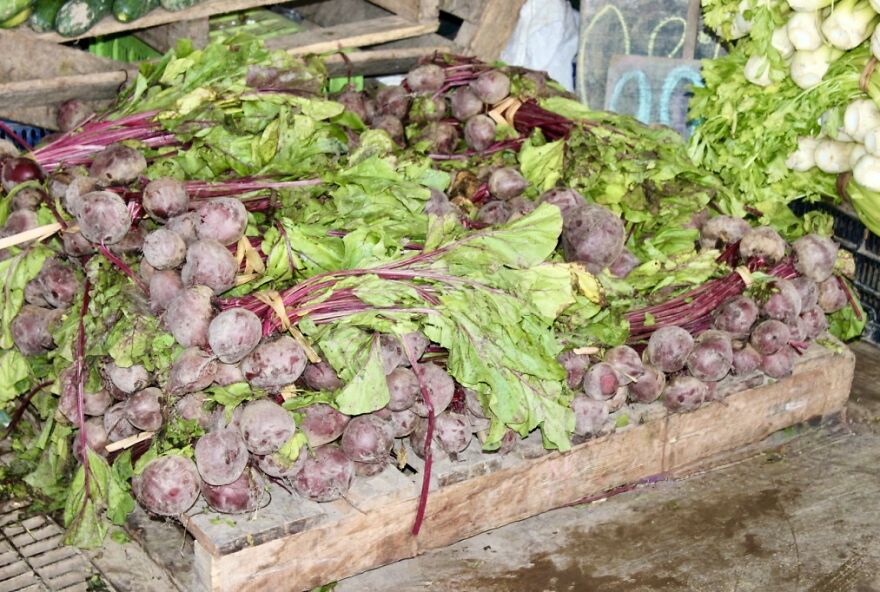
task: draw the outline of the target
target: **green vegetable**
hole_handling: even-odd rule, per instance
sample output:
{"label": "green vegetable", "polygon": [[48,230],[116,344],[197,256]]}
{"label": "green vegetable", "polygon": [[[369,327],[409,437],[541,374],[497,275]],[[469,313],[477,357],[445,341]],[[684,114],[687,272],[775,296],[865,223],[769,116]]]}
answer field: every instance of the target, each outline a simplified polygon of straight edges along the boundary
{"label": "green vegetable", "polygon": [[165,9],[171,11],[178,11],[186,9],[191,7],[198,3],[201,0],[160,0],[161,6]]}
{"label": "green vegetable", "polygon": [[11,19],[23,11],[24,11],[32,4],[32,0],[0,0],[0,22]]}
{"label": "green vegetable", "polygon": [[32,13],[32,7],[28,6],[8,19],[0,23],[0,28],[8,29],[17,27],[28,21],[28,20]]}
{"label": "green vegetable", "polygon": [[61,7],[67,0],[36,0],[33,7],[33,12],[30,17],[29,24],[32,29],[38,32],[45,32],[53,30],[56,16]]}
{"label": "green vegetable", "polygon": [[113,0],[112,12],[114,16],[119,22],[126,23],[133,22],[146,14],[159,5],[158,0]]}
{"label": "green vegetable", "polygon": [[83,35],[105,16],[109,15],[113,0],[67,0],[58,11],[55,21],[55,30],[61,35],[67,37],[75,37]]}

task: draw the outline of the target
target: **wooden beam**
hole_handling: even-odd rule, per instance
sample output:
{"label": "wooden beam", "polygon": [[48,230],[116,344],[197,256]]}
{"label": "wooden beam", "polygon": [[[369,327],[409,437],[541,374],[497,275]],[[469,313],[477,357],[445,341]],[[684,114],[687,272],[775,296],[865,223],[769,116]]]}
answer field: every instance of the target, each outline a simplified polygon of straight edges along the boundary
{"label": "wooden beam", "polygon": [[345,54],[346,61],[340,54],[330,55],[326,61],[329,72],[332,76],[347,76],[350,71],[353,75],[376,76],[404,73],[413,67],[421,58],[437,52],[449,52],[452,48],[452,44],[410,48],[380,49],[364,51],[357,51]]}
{"label": "wooden beam", "polygon": [[0,85],[0,110],[19,108],[23,105],[42,105],[51,104],[75,98],[82,100],[109,99],[117,95],[118,88],[128,80],[128,74],[124,71],[112,71],[44,79],[19,81]]}
{"label": "wooden beam", "polygon": [[0,54],[3,58],[0,62],[0,83],[28,80],[37,77],[65,76],[105,71],[120,67],[119,63],[109,59],[100,57],[85,51],[35,39],[31,34],[18,30],[0,30]]}
{"label": "wooden beam", "polygon": [[327,27],[278,37],[266,41],[266,47],[273,49],[284,49],[295,56],[313,53],[327,53],[349,48],[375,45],[394,40],[417,36],[435,31],[439,25],[437,21],[422,23],[415,23],[397,16],[391,16],[331,27]]}
{"label": "wooden beam", "polygon": [[[846,405],[853,376],[854,356],[846,349],[840,355],[815,345],[798,360],[793,376],[730,394],[723,401],[706,404],[692,413],[669,414],[657,403],[659,414],[647,414],[653,418],[579,445],[565,453],[542,453],[533,458],[511,454],[496,459],[495,465],[457,481],[446,479],[429,496],[425,522],[418,538],[410,533],[417,503],[413,483],[381,488],[380,499],[356,499],[357,509],[342,500],[320,505],[326,514],[301,531],[261,544],[240,547],[232,553],[212,552],[201,543],[207,534],[198,527],[212,528],[208,515],[195,515],[188,526],[196,538],[194,562],[197,581],[193,589],[202,592],[256,592],[264,590],[303,590],[441,547],[485,531],[599,494],[612,488],[652,477],[680,476],[694,469],[697,461],[730,452],[763,439],[784,428],[817,418],[836,414]],[[739,379],[742,389],[756,376]]]}
{"label": "wooden beam", "polygon": [[223,14],[270,5],[283,3],[284,0],[206,0],[187,9],[179,11],[169,11],[159,8],[155,9],[132,23],[121,23],[111,16],[106,17],[82,36],[70,38],[61,36],[53,32],[35,34],[31,36],[42,40],[60,43],[82,38],[96,37],[124,31],[132,31],[177,22],[205,18],[218,14]]}
{"label": "wooden beam", "polygon": [[485,0],[484,7],[476,26],[476,30],[467,47],[469,53],[489,62],[496,60],[504,49],[519,19],[520,11],[525,0]]}
{"label": "wooden beam", "polygon": [[136,31],[134,35],[161,53],[165,53],[174,47],[179,39],[186,38],[192,40],[194,46],[198,48],[205,47],[209,41],[209,18],[205,18],[176,22]]}

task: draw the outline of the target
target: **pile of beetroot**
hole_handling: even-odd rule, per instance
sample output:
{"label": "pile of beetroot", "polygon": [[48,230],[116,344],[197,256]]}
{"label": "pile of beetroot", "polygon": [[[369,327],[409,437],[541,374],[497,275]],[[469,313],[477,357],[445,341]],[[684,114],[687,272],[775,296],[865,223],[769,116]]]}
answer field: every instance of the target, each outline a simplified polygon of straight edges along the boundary
{"label": "pile of beetroot", "polygon": [[[212,510],[225,513],[252,512],[268,502],[269,482],[309,500],[325,503],[345,496],[353,480],[396,469],[410,451],[430,462],[440,456],[453,460],[469,446],[480,446],[492,424],[478,394],[457,383],[446,367],[446,352],[420,332],[373,335],[391,397],[386,407],[351,417],[333,408],[331,394],[347,385],[295,328],[303,318],[318,324],[358,312],[363,304],[354,293],[341,291],[324,303],[309,303],[325,277],[310,278],[274,295],[228,296],[243,277],[266,264],[266,254],[253,251],[260,237],[245,238],[254,213],[272,213],[271,198],[253,197],[254,192],[319,185],[321,180],[237,179],[222,183],[144,177],[149,164],[143,150],[119,142],[88,144],[87,138],[66,135],[29,157],[8,155],[3,158],[2,179],[10,210],[0,238],[15,237],[54,220],[60,227],[58,245],[23,291],[23,302],[10,328],[16,351],[33,360],[54,350],[56,330],[69,318],[78,318],[78,339],[71,364],[59,374],[58,414],[75,428],[74,456],[86,463],[85,447],[112,463],[120,449],[141,453],[172,421],[185,420],[199,430],[183,453],[159,455],[140,468],[131,481],[131,492],[142,506],[155,515],[178,516],[190,510],[201,496]],[[701,248],[720,250],[719,267],[730,272],[687,292],[625,314],[630,329],[628,345],[574,344],[557,359],[566,371],[576,439],[612,431],[625,407],[661,402],[670,412],[688,412],[711,400],[732,377],[765,375],[776,380],[791,374],[798,356],[827,331],[826,315],[850,305],[852,298],[836,271],[838,248],[831,240],[812,233],[788,245],[775,230],[720,215],[701,223]],[[348,91],[334,98],[371,128],[385,131],[399,146],[423,150],[438,162],[469,162],[519,148],[526,135],[538,129],[549,140],[564,138],[576,123],[539,107],[532,99],[511,98],[511,84],[527,85],[534,96],[549,92],[543,75],[495,68],[466,58],[438,57],[410,71],[404,84],[369,93]],[[562,218],[557,261],[577,263],[592,274],[625,278],[642,263],[627,247],[628,227],[616,213],[563,186],[528,197],[529,181],[515,165],[495,162],[472,172],[473,183],[463,201],[435,190],[425,212],[439,217],[452,213],[464,229],[481,229],[513,221],[546,202],[559,208]],[[84,322],[92,290],[85,271],[92,258],[105,260],[130,278],[130,299],[143,316],[158,320],[180,350],[168,368],[120,367],[108,358],[101,362],[98,381],[87,380]],[[176,139],[150,125],[118,139],[143,141],[149,147],[175,145]],[[221,406],[208,392],[241,387],[267,396]],[[327,399],[290,411],[283,405],[301,390],[328,394]],[[412,257],[372,272],[405,282]],[[497,455],[514,451],[520,436],[508,429]],[[248,82],[272,91],[265,71],[256,70]],[[13,421],[19,421],[37,389],[22,398]],[[498,139],[504,124],[523,136]],[[141,115],[127,120],[133,127],[149,120]],[[52,220],[38,220],[40,209],[52,211]],[[426,289],[418,295],[430,304],[434,296]],[[410,243],[404,248],[417,254],[424,246]],[[426,475],[420,514],[425,511]]]}

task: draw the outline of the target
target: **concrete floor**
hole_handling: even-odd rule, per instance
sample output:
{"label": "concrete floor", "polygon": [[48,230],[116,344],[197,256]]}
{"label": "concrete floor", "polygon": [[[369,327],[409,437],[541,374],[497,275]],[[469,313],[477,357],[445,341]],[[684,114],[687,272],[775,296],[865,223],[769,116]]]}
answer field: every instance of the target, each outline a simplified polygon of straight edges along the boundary
{"label": "concrete floor", "polygon": [[845,425],[806,430],[772,451],[681,481],[661,483],[616,496],[603,502],[557,510],[466,540],[458,544],[338,582],[335,592],[422,592],[426,591],[535,592],[645,592],[649,591],[740,592],[880,592],[880,441],[880,349],[860,342],[853,347],[857,355],[856,376]]}

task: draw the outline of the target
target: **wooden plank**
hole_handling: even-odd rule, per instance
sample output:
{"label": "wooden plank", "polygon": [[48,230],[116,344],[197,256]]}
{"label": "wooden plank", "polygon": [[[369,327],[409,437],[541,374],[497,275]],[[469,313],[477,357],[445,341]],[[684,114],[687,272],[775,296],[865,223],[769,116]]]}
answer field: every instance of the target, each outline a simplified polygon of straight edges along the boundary
{"label": "wooden plank", "polygon": [[[422,19],[420,3],[419,0],[368,0],[372,3],[394,14],[412,21],[416,21]],[[433,19],[438,17],[434,14]]]}
{"label": "wooden plank", "polygon": [[87,52],[34,39],[32,35],[19,30],[0,30],[0,53],[4,58],[0,63],[0,81],[5,83],[32,79],[36,77],[67,76],[107,71],[119,67],[119,63],[109,59],[99,57]]}
{"label": "wooden plank", "polygon": [[223,14],[275,4],[282,4],[285,0],[205,0],[185,10],[172,12],[159,8],[155,9],[146,15],[131,23],[121,23],[111,16],[106,17],[82,36],[70,38],[63,37],[53,32],[31,34],[35,38],[56,43],[62,43],[77,39],[102,36],[125,31],[132,31],[176,22],[206,18],[218,14]]}
{"label": "wooden plank", "polygon": [[[106,101],[116,97],[119,88],[127,79],[127,73],[118,71],[76,75],[51,79],[28,80],[18,83],[0,83],[0,115],[15,121],[54,129],[55,103],[72,98],[103,100],[96,107],[106,106]],[[348,74],[372,76],[405,72],[421,58],[436,52],[450,51],[452,47],[450,43],[408,48],[390,48],[346,53],[346,59],[339,54],[329,55],[326,61],[330,74],[335,76]],[[415,26],[419,28],[431,28],[421,24]]]}
{"label": "wooden plank", "polygon": [[[837,355],[816,345],[799,359],[792,377],[730,394],[724,401],[708,404],[691,413],[667,416],[580,444],[567,453],[553,452],[527,461],[508,454],[492,472],[445,485],[431,494],[421,535],[414,537],[410,534],[417,499],[407,499],[362,512],[337,501],[330,505],[335,515],[300,533],[242,549],[228,555],[212,554],[198,541],[195,548],[196,590],[248,592],[271,589],[303,590],[457,541],[484,531],[578,501],[611,488],[660,475],[681,475],[698,461],[762,439],[783,428],[839,412],[847,402],[855,361],[848,349]],[[733,389],[748,385],[747,381],[734,381]]]}
{"label": "wooden plank", "polygon": [[198,48],[204,47],[208,44],[210,26],[208,17],[186,21],[181,21],[137,31],[134,35],[161,53],[165,53],[174,48],[178,40],[184,38],[192,40],[194,46]]}
{"label": "wooden plank", "polygon": [[119,87],[127,81],[129,75],[124,71],[110,71],[87,74],[14,82],[0,85],[0,110],[16,108],[23,104],[51,104],[74,98],[85,100],[115,98]]}
{"label": "wooden plank", "polygon": [[329,72],[332,76],[346,76],[350,72],[355,75],[373,76],[402,73],[408,71],[422,58],[437,52],[441,53],[451,51],[453,48],[451,44],[445,45],[436,45],[423,47],[378,49],[366,51],[357,51],[346,53],[344,58],[341,54],[330,55],[325,61]]}
{"label": "wooden plank", "polygon": [[189,513],[184,525],[193,536],[212,553],[219,554],[231,553],[240,549],[298,533],[325,520],[333,513],[328,506],[309,501],[274,484],[269,487],[271,503],[251,515],[241,516],[223,516],[209,509],[202,498]]}
{"label": "wooden plank", "polygon": [[438,21],[415,23],[397,16],[390,16],[331,27],[326,27],[294,34],[276,37],[266,41],[266,46],[271,49],[283,49],[294,55],[331,52],[353,47],[369,46],[434,32],[439,26]]}
{"label": "wooden plank", "polygon": [[476,26],[476,30],[469,42],[467,47],[468,53],[490,62],[497,59],[506,45],[519,19],[520,10],[525,0],[485,0],[484,7]]}
{"label": "wooden plank", "polygon": [[453,15],[465,21],[476,22],[479,20],[483,7],[484,2],[481,0],[440,0],[439,6],[440,10]]}

